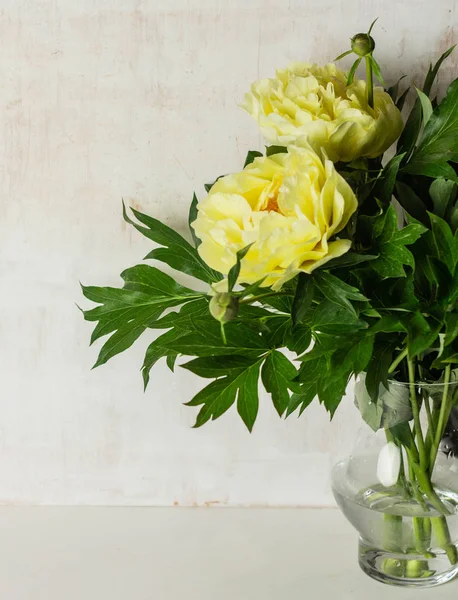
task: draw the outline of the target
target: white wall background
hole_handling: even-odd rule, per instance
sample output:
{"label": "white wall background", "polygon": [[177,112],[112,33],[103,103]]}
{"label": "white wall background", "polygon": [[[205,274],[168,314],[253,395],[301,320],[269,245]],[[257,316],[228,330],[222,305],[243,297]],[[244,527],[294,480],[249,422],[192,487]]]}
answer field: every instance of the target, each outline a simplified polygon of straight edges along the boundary
{"label": "white wall background", "polygon": [[[126,354],[91,372],[97,349],[88,347],[91,325],[84,322],[74,303],[82,301],[78,283],[117,285],[119,271],[140,261],[149,247],[147,241],[123,224],[120,198],[184,231],[187,210],[193,191],[202,192],[202,184],[217,175],[240,168],[248,149],[262,146],[255,124],[237,105],[251,82],[292,60],[328,61],[347,48],[350,35],[366,28],[376,16],[377,57],[389,82],[406,73],[415,78],[437,55],[457,41],[455,0],[346,0],[0,0],[1,77],[0,82],[1,129],[0,134],[0,503],[92,504],[239,505],[319,505],[332,503],[327,476],[335,448],[350,444],[359,420],[349,398],[330,427],[323,408],[313,405],[301,419],[279,420],[266,398],[251,437],[234,411],[199,430],[191,430],[195,410],[182,406],[203,384],[185,371],[174,375],[162,364],[156,366],[149,391],[144,395],[139,371],[148,335]],[[441,72],[442,84],[458,74],[458,53]]]}

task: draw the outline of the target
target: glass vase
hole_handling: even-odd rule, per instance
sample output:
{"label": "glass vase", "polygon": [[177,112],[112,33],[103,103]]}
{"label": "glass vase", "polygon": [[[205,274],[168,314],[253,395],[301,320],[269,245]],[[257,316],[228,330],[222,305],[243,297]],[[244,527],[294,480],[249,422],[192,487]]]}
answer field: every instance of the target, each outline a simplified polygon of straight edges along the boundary
{"label": "glass vase", "polygon": [[[368,398],[363,379],[356,383],[355,393],[357,406],[372,428],[363,420],[353,452],[337,462],[332,472],[332,487],[335,498],[344,515],[359,533],[359,565],[370,577],[388,584],[415,587],[430,587],[447,582],[458,574],[458,409],[454,408],[458,394],[458,382],[433,384],[387,382],[374,402]],[[418,410],[414,420],[410,403],[413,396]]]}

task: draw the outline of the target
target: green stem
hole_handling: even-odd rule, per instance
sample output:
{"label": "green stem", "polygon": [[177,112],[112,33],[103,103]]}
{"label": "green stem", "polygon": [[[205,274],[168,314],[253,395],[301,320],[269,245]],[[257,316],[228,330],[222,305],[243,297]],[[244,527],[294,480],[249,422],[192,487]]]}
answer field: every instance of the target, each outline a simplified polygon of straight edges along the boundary
{"label": "green stem", "polygon": [[415,383],[415,367],[413,361],[408,358],[409,385],[410,391],[410,397],[417,439],[418,449],[421,469],[424,470],[427,468],[427,459],[421,425],[419,407],[416,394]]}
{"label": "green stem", "polygon": [[366,77],[367,97],[368,105],[372,108],[374,107],[373,84],[373,79],[372,68],[370,60],[370,56],[365,56],[366,68]]}
{"label": "green stem", "polygon": [[456,546],[451,541],[448,525],[444,517],[431,517],[431,523],[433,531],[437,541],[437,545],[445,551],[452,566],[458,562],[458,552]]}
{"label": "green stem", "polygon": [[286,292],[271,292],[263,294],[256,296],[246,298],[242,298],[239,302],[239,304],[247,304],[255,302],[261,300],[265,298],[276,296],[291,296],[291,294]]}
{"label": "green stem", "polygon": [[397,367],[402,361],[407,356],[408,350],[406,347],[394,360],[391,364],[388,370],[388,374],[390,374],[394,372],[394,371]]}
{"label": "green stem", "polygon": [[440,514],[445,515],[450,515],[451,513],[443,503],[435,491],[433,487],[428,473],[423,470],[420,465],[414,463],[413,467],[417,481],[423,494],[427,497],[431,504]]}
{"label": "green stem", "polygon": [[451,405],[448,400],[448,390],[450,381],[451,365],[447,365],[444,374],[444,386],[439,417],[438,423],[436,428],[434,442],[431,449],[430,462],[430,473],[432,474],[437,456],[438,450],[451,410]]}

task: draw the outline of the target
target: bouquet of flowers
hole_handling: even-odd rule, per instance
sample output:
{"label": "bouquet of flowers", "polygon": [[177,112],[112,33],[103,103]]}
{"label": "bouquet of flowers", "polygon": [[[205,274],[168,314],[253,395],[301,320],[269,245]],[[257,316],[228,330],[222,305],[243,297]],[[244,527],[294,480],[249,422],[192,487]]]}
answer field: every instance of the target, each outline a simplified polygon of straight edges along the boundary
{"label": "bouquet of flowers", "polygon": [[[280,417],[303,412],[316,398],[333,417],[352,377],[359,375],[355,400],[364,421],[386,437],[386,445],[378,455],[378,497],[384,499],[384,537],[389,532],[389,544],[371,542],[365,565],[372,575],[401,582],[438,583],[456,574],[458,559],[450,523],[458,502],[448,485],[448,495],[434,483],[434,472],[449,419],[458,398],[458,232],[458,79],[452,82],[443,99],[431,93],[440,66],[453,49],[441,56],[418,88],[400,93],[400,82],[387,88],[374,55],[375,43],[370,31],[353,37],[350,49],[337,59],[354,52],[356,60],[347,73],[332,63],[322,66],[297,62],[277,71],[275,77],[254,82],[242,105],[258,124],[268,143],[264,151],[249,151],[242,171],[216,178],[199,201],[195,194],[189,210],[189,241],[156,218],[124,207],[124,220],[156,245],[144,259],[162,263],[196,282],[188,285],[157,267],[142,263],[122,272],[122,288],[83,286],[84,296],[99,306],[83,312],[86,320],[96,322],[90,343],[107,336],[96,362],[97,367],[131,346],[143,334],[153,337],[141,368],[146,388],[154,364],[164,358],[172,371],[178,358],[182,367],[209,381],[187,406],[198,407],[196,428],[235,407],[250,432],[259,409],[259,382],[263,385]],[[406,515],[393,508],[409,505],[412,536],[405,542]],[[409,92],[414,104],[404,123],[401,112]],[[355,75],[361,61],[366,67],[365,81]],[[382,563],[374,558],[374,551],[385,551]],[[388,161],[384,153],[396,143]],[[448,559],[447,570],[440,558]]]}

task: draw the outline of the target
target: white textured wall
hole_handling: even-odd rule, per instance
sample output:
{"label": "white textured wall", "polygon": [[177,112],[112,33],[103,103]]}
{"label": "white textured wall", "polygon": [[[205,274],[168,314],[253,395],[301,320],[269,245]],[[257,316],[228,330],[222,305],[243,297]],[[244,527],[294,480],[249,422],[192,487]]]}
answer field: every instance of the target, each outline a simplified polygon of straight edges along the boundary
{"label": "white textured wall", "polygon": [[[379,44],[377,56],[391,82],[403,73],[420,73],[434,57],[457,40],[455,2],[423,0],[144,0],[2,0],[0,4],[1,71],[0,94],[1,118],[0,143],[0,501],[4,503],[195,504],[315,505],[332,503],[327,481],[330,456],[338,444],[348,444],[359,420],[349,398],[331,427],[322,407],[312,406],[303,418],[280,422],[266,399],[251,437],[233,412],[197,431],[190,428],[196,413],[182,405],[202,383],[184,371],[173,376],[162,363],[156,367],[149,391],[144,395],[139,371],[148,336],[127,353],[91,373],[97,350],[87,348],[90,331],[74,304],[81,301],[78,279],[90,284],[117,284],[119,271],[138,262],[148,249],[148,242],[123,224],[120,198],[182,230],[192,193],[216,175],[240,168],[247,150],[261,145],[255,124],[237,105],[251,81],[294,59],[328,61],[347,47],[349,38],[379,16],[375,34]],[[442,71],[442,83],[458,72],[457,54]]]}

